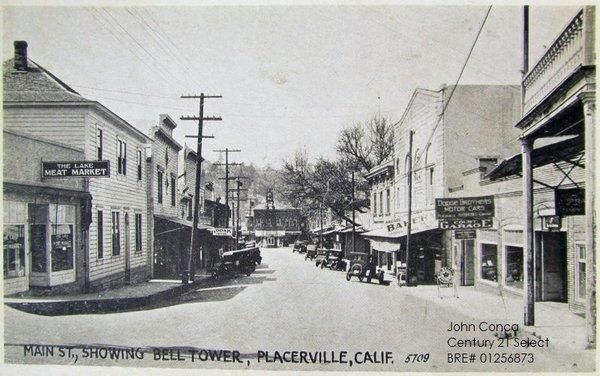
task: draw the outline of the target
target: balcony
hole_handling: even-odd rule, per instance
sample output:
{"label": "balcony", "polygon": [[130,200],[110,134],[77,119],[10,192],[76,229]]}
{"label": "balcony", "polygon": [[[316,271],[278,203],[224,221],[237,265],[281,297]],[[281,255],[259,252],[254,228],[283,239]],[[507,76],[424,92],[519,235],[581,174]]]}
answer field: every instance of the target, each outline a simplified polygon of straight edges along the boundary
{"label": "balcony", "polygon": [[523,80],[523,114],[527,115],[541,103],[551,96],[554,92],[577,73],[581,67],[594,65],[594,44],[593,40],[594,26],[594,7],[583,7],[569,23],[554,42],[550,46],[546,52],[527,74]]}

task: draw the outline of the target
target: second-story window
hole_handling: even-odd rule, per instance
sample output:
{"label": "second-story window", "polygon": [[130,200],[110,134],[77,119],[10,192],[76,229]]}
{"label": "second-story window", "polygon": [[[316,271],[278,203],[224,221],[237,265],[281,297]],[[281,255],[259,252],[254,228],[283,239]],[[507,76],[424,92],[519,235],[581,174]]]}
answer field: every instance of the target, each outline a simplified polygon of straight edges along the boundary
{"label": "second-story window", "polygon": [[373,205],[372,203],[373,211],[373,216],[376,216],[377,214],[377,193],[373,193]]}
{"label": "second-story window", "polygon": [[176,195],[175,182],[175,178],[172,174],[171,179],[171,206],[175,206],[176,204]]}
{"label": "second-story window", "polygon": [[142,180],[142,152],[141,150],[137,150],[137,180],[140,181]]}
{"label": "second-story window", "polygon": [[97,132],[97,160],[102,160],[103,154],[103,130],[98,128],[96,134]]}
{"label": "second-story window", "polygon": [[117,151],[117,171],[119,174],[126,175],[127,150],[127,143],[121,140],[118,140]]}
{"label": "second-story window", "polygon": [[162,203],[163,201],[163,172],[160,170],[158,170],[157,177],[157,197],[158,203]]}
{"label": "second-story window", "polygon": [[379,192],[379,214],[380,216],[383,215],[383,191]]}
{"label": "second-story window", "polygon": [[386,215],[389,215],[390,213],[390,191],[389,187],[386,191]]}
{"label": "second-story window", "polygon": [[165,167],[167,167],[169,162],[169,157],[168,150],[166,150],[165,153]]}

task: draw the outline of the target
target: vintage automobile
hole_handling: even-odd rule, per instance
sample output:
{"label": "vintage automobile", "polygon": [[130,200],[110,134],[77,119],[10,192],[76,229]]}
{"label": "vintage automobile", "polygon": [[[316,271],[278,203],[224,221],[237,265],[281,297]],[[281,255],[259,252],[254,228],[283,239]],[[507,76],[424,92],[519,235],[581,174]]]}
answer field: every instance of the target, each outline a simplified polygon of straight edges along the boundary
{"label": "vintage automobile", "polygon": [[260,250],[256,247],[252,248],[248,248],[224,252],[219,262],[216,263],[211,272],[213,278],[230,275],[231,276],[242,274],[249,276],[255,271],[257,260],[260,264]]}
{"label": "vintage automobile", "polygon": [[350,281],[353,276],[357,277],[361,283],[365,278],[367,283],[370,283],[373,278],[376,278],[380,284],[384,284],[384,274],[383,270],[377,271],[377,266],[372,256],[368,254],[364,253],[350,253],[350,267],[346,274],[347,281]]}
{"label": "vintage automobile", "polygon": [[296,241],[294,244],[292,252],[305,253],[306,251],[307,245],[305,241]]}
{"label": "vintage automobile", "polygon": [[325,262],[325,266],[332,270],[345,270],[347,265],[346,261],[343,260],[344,252],[340,250],[333,249],[328,252]]}
{"label": "vintage automobile", "polygon": [[316,253],[315,262],[315,266],[318,267],[324,268],[328,254],[329,254],[330,250],[321,248],[322,249],[317,249]]}
{"label": "vintage automobile", "polygon": [[317,256],[317,246],[313,244],[310,244],[306,246],[306,251],[305,260],[309,259],[312,260]]}

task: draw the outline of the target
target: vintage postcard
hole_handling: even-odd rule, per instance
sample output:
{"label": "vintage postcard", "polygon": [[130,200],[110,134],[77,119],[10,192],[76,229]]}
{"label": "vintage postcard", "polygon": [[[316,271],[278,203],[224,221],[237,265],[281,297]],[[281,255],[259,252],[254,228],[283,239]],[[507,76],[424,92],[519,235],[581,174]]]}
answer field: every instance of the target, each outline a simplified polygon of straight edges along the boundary
{"label": "vintage postcard", "polygon": [[157,369],[161,372],[331,372],[596,372],[596,246],[598,239],[595,102],[596,20],[595,6],[524,4],[423,5],[396,3],[150,4],[95,3],[84,5],[45,4],[2,7],[3,367],[7,374],[59,371],[76,374],[100,366],[102,374]]}

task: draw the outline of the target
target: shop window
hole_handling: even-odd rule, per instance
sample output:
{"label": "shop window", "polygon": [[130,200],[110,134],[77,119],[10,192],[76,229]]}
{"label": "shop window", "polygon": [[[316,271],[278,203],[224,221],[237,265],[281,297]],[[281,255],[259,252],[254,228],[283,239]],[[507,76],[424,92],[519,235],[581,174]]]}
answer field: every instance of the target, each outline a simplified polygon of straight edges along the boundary
{"label": "shop window", "polygon": [[4,278],[10,278],[24,276],[25,274],[25,225],[4,225],[3,229],[4,259]]}
{"label": "shop window", "polygon": [[31,259],[31,268],[32,272],[45,272],[47,258],[46,254],[47,246],[47,226],[49,210],[49,206],[46,204],[28,204],[28,214],[31,225],[30,226],[30,236],[29,243]]}
{"label": "shop window", "polygon": [[51,250],[52,270],[53,272],[73,269],[73,224],[60,224],[52,226],[51,245]]}
{"label": "shop window", "polygon": [[523,287],[523,248],[514,246],[506,246],[506,270],[505,281],[507,286],[522,289]]}
{"label": "shop window", "polygon": [[74,233],[75,211],[75,207],[71,205],[59,205],[49,204],[50,211],[51,233],[50,240],[52,267],[52,272],[70,270],[74,269]]}
{"label": "shop window", "polygon": [[576,255],[577,259],[576,266],[576,279],[575,277],[576,285],[576,294],[577,298],[582,300],[585,299],[586,293],[586,250],[584,244],[576,244]]}
{"label": "shop window", "polygon": [[138,252],[142,251],[142,214],[136,212],[135,217],[135,251]]}
{"label": "shop window", "polygon": [[485,280],[497,282],[497,274],[498,270],[497,265],[498,247],[494,244],[489,244],[481,243],[481,278]]}
{"label": "shop window", "polygon": [[158,170],[157,177],[157,197],[158,203],[162,203],[163,201],[163,172],[160,170]]}
{"label": "shop window", "polygon": [[103,211],[98,209],[97,214],[97,258],[102,260],[103,256],[104,247],[103,220]]}
{"label": "shop window", "polygon": [[120,213],[118,212],[112,212],[112,252],[113,256],[116,256],[120,254]]}

